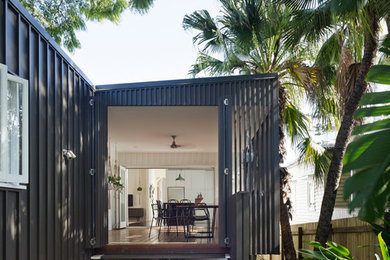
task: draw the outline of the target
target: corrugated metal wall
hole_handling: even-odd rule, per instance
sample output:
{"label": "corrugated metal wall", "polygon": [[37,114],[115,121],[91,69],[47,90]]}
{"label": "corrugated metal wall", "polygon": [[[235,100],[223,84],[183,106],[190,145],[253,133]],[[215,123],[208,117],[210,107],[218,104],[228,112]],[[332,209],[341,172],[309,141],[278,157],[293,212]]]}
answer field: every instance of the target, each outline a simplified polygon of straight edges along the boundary
{"label": "corrugated metal wall", "polygon": [[[279,138],[279,130],[278,125],[279,121],[278,110],[278,82],[274,79],[267,79],[253,84],[242,84],[236,90],[231,111],[232,115],[232,129],[233,142],[232,146],[233,154],[232,162],[233,172],[233,193],[244,193],[248,204],[247,211],[243,212],[249,223],[249,234],[242,234],[250,237],[250,246],[249,250],[251,255],[262,254],[279,254],[279,205],[280,201],[279,192],[280,187],[279,180],[279,154],[278,150]],[[241,196],[236,196],[237,202]]]}
{"label": "corrugated metal wall", "polygon": [[[87,193],[88,187],[88,129],[88,103],[91,87],[91,83],[58,46],[16,0],[0,0],[0,63],[6,64],[10,73],[29,80],[29,176],[30,182],[26,190],[20,190],[0,188],[0,259],[88,259],[89,253],[85,250],[89,236],[86,223],[89,219],[87,212],[89,204]],[[69,163],[63,159],[62,152],[64,147],[73,150],[78,157]]]}
{"label": "corrugated metal wall", "polygon": [[[224,152],[220,160],[220,183],[227,183],[220,191],[220,200],[227,201],[229,195],[239,191],[232,188],[232,170],[227,176],[221,171],[226,167],[232,168],[232,113],[236,95],[243,88],[262,87],[265,81],[268,87],[275,86],[277,74],[199,79],[105,86],[100,86],[99,91],[95,93],[95,106],[90,106],[90,97],[94,95],[90,82],[85,76],[22,6],[17,0],[0,0],[0,63],[6,64],[10,73],[29,80],[29,176],[30,182],[26,190],[0,188],[0,259],[89,259],[90,239],[96,237],[96,247],[108,243],[107,226],[107,187],[105,167],[107,155],[107,106],[224,106],[224,99],[229,98],[229,104],[220,117],[220,135],[225,137],[219,150]],[[262,212],[265,221],[251,227],[266,233],[269,245],[266,250],[273,250],[278,246],[272,241],[278,230],[278,181],[274,181],[277,168],[273,161],[269,161],[264,185],[268,185],[267,210]],[[277,146],[275,134],[267,134],[266,150],[274,153]],[[227,227],[226,203],[221,203],[220,208],[220,225]],[[62,149],[72,149],[78,157],[72,161],[63,160]],[[269,121],[268,131],[274,131],[275,117]],[[89,168],[96,168],[96,175],[89,175]],[[221,235],[221,241],[226,234],[226,227]],[[96,133],[88,132],[92,128],[96,129]],[[240,153],[246,151],[244,145]],[[254,194],[260,190],[250,190]]]}
{"label": "corrugated metal wall", "polygon": [[[107,194],[105,180],[104,162],[107,156],[107,106],[219,106],[219,199],[219,237],[221,246],[228,241],[227,237],[233,242],[232,237],[237,235],[234,229],[230,233],[230,227],[235,226],[236,217],[228,212],[231,195],[240,192],[250,192],[248,212],[240,212],[244,214],[248,214],[249,240],[241,245],[247,249],[239,252],[248,252],[252,255],[259,253],[279,253],[279,180],[278,151],[279,136],[278,127],[278,87],[276,74],[268,74],[197,79],[96,86],[95,98],[96,118],[100,124],[96,125],[97,143],[97,153],[95,159],[98,163],[96,184],[98,201],[103,199],[100,194]],[[96,210],[97,238],[99,246],[107,243],[106,200]],[[253,154],[252,159],[245,155],[249,152]],[[227,174],[223,171],[228,168]]]}

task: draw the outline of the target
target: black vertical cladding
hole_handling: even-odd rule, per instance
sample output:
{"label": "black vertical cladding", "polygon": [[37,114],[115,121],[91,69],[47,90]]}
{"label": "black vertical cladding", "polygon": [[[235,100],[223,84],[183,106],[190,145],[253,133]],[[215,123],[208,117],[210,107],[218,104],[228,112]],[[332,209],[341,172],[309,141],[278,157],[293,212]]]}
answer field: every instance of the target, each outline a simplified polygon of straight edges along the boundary
{"label": "black vertical cladding", "polygon": [[279,208],[280,195],[279,188],[280,190],[279,175],[279,142],[280,138],[279,127],[279,98],[279,84],[278,80],[276,80],[269,83],[272,84],[271,90],[272,92],[271,98],[272,108],[271,114],[272,130],[271,129],[272,135],[272,163],[273,168],[271,171],[273,172],[272,195],[273,197],[270,199],[277,205],[273,204],[274,214],[274,219],[272,229],[271,231],[273,235],[273,248],[270,249],[274,253],[280,253],[280,247],[279,240],[280,242],[279,229],[279,224],[280,214]]}
{"label": "black vertical cladding", "polygon": [[55,233],[55,210],[48,210],[51,208],[55,209],[55,173],[55,155],[49,151],[53,150],[55,142],[54,120],[55,116],[55,104],[54,100],[55,94],[55,80],[54,82],[55,74],[55,58],[53,49],[47,45],[47,80],[48,84],[47,93],[47,137],[46,135],[47,143],[47,168],[50,173],[47,176],[47,208],[48,206],[47,215],[47,236],[47,257],[50,259],[54,259],[55,239],[54,241]]}
{"label": "black vertical cladding", "polygon": [[[249,211],[245,212],[248,216],[248,227],[245,236],[250,237],[250,241],[244,242],[242,252],[249,252],[253,255],[257,253],[277,253],[279,242],[274,238],[279,237],[278,221],[279,200],[277,195],[279,184],[277,180],[278,172],[278,165],[274,158],[278,150],[277,133],[272,132],[277,128],[278,114],[274,115],[278,102],[273,95],[277,89],[277,75],[273,74],[263,75],[239,76],[139,83],[96,86],[95,98],[96,120],[95,124],[97,152],[94,157],[97,167],[97,172],[95,178],[97,192],[95,196],[100,203],[96,205],[95,214],[97,247],[107,243],[107,198],[101,196],[106,193],[106,173],[104,164],[107,152],[107,111],[109,106],[219,106],[219,207],[219,236],[221,245],[228,241],[223,238],[231,236],[227,233],[230,221],[235,221],[234,216],[229,215],[226,211],[231,205],[226,204],[231,195],[241,191],[248,192],[250,200],[247,205]],[[228,169],[225,176],[224,168]]]}
{"label": "black vertical cladding", "polygon": [[4,210],[5,208],[5,192],[6,194],[7,190],[0,190],[0,209],[2,209],[2,211],[0,211],[0,258],[1,256],[4,260],[5,254],[5,250],[6,228],[6,222],[8,213]]}
{"label": "black vertical cladding", "polygon": [[48,73],[47,68],[47,48],[46,43],[41,37],[38,44],[39,52],[39,61],[38,76],[39,80],[38,93],[38,133],[38,183],[38,221],[37,221],[39,230],[44,234],[39,241],[39,259],[43,259],[47,258],[47,228],[46,224],[48,220],[47,217],[47,176],[41,173],[47,172],[47,138],[46,140],[47,132],[47,92],[48,87],[47,84],[47,77]]}
{"label": "black vertical cladding", "polygon": [[[5,18],[6,20],[5,10],[6,0],[0,0],[0,35],[5,35]],[[5,44],[6,40],[5,37],[1,37],[0,40],[0,63],[5,64]]]}
{"label": "black vertical cladding", "polygon": [[[92,84],[17,0],[0,0],[0,62],[7,65],[10,73],[29,80],[29,129],[30,133],[29,152],[29,183],[26,190],[0,189],[0,259],[88,259],[91,238],[96,238],[95,247],[106,244],[108,239],[107,220],[107,208],[108,204],[105,165],[107,154],[107,106],[218,106],[228,114],[220,125],[220,156],[221,213],[221,241],[226,237],[227,225],[234,219],[225,212],[228,206],[226,202],[232,194],[241,191],[251,191],[251,201],[249,205],[252,215],[257,212],[258,216],[251,219],[251,227],[259,232],[252,232],[251,240],[245,246],[251,245],[253,250],[264,253],[277,251],[278,245],[278,224],[279,182],[276,173],[278,169],[277,160],[278,139],[277,126],[277,78],[276,74],[183,80],[99,86],[95,95]],[[257,139],[257,164],[246,164],[245,160],[250,159],[245,154],[255,144]],[[72,149],[78,157],[72,161],[64,160],[61,149]],[[95,105],[91,107],[88,100],[92,97],[96,99]],[[88,174],[90,168],[96,168],[96,174],[92,176]],[[258,106],[258,124],[253,108]],[[260,105],[254,105],[254,92]],[[224,167],[229,169],[228,175],[223,174]],[[226,97],[228,101],[227,107],[223,102]],[[233,171],[235,183],[232,188]],[[234,158],[234,172],[231,166]]]}
{"label": "black vertical cladding", "polygon": [[[234,98],[236,102],[232,107],[233,111],[231,117],[233,118],[232,127],[234,130],[232,143],[234,144],[232,152],[232,156],[235,162],[234,174],[238,191],[246,192],[251,195],[248,197],[249,201],[248,211],[243,213],[248,214],[250,229],[248,229],[250,239],[248,243],[242,245],[247,247],[244,251],[249,250],[251,255],[260,254],[279,253],[279,243],[277,240],[279,237],[279,200],[277,179],[279,175],[278,168],[278,139],[279,134],[277,130],[278,124],[278,114],[276,110],[278,108],[277,89],[277,80],[270,78],[250,81],[248,80],[240,83]],[[234,234],[231,234],[232,237],[238,237]]]}
{"label": "black vertical cladding", "polygon": [[6,44],[7,47],[6,54],[7,65],[9,66],[9,70],[15,73],[18,73],[18,48],[19,50],[18,43],[18,13],[14,10],[12,8],[8,8],[8,11],[6,17],[6,23],[7,27],[6,29],[7,33]]}
{"label": "black vertical cladding", "polygon": [[[0,62],[8,66],[9,73],[29,80],[29,183],[26,190],[0,188],[0,259],[70,259],[83,260],[89,259],[89,252],[86,248],[87,230],[85,216],[88,209],[85,204],[89,193],[85,187],[85,180],[89,166],[86,162],[89,144],[87,139],[88,125],[84,123],[88,107],[83,106],[93,85],[28,12],[15,0],[0,0]],[[77,156],[71,163],[64,161],[62,154],[62,148],[68,148],[74,151]]]}

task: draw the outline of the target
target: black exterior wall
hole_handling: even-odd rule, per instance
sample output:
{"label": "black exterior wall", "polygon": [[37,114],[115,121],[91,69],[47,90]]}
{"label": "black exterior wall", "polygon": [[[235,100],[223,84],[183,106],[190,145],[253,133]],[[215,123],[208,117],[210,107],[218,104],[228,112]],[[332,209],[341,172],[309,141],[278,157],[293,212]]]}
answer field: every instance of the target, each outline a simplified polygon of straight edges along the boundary
{"label": "black exterior wall", "polygon": [[[27,11],[16,0],[0,0],[0,63],[7,65],[9,73],[29,80],[29,183],[26,190],[0,188],[0,259],[14,260],[25,259],[89,259],[89,251],[85,249],[89,238],[87,206],[89,197],[87,197],[88,159],[88,99],[92,92],[91,83]],[[69,163],[63,159],[61,150],[65,148],[73,150],[78,157]]]}
{"label": "black exterior wall", "polygon": [[[96,221],[96,232],[97,246],[107,245],[107,199],[101,196],[107,193],[105,163],[107,156],[107,120],[109,106],[218,106],[219,114],[219,231],[220,245],[234,248],[239,240],[245,237],[250,239],[240,244],[241,248],[233,251],[236,255],[231,259],[246,259],[240,257],[248,251],[250,255],[263,254],[279,254],[279,186],[278,145],[279,141],[278,122],[278,87],[276,73],[259,75],[237,76],[195,79],[123,84],[96,86],[95,97],[95,124],[96,154],[94,160],[98,163],[95,188],[96,198],[100,202],[95,211]],[[239,192],[247,192],[250,203],[236,214],[229,210],[236,203],[242,203],[234,199]],[[247,153],[248,148],[253,155],[251,160],[240,155]],[[244,225],[248,227],[246,233],[241,232],[239,238],[237,230],[242,230]],[[242,218],[236,218],[240,215],[246,215],[249,222],[245,223]],[[238,185],[235,180],[240,179],[246,185]],[[235,144],[239,138],[240,145]]]}
{"label": "black exterior wall", "polygon": [[[107,156],[107,106],[219,106],[219,156],[220,210],[219,218],[221,244],[234,247],[237,240],[248,236],[249,241],[236,250],[233,259],[244,259],[248,254],[265,253],[277,253],[279,249],[279,216],[278,139],[277,74],[210,78],[97,86],[96,91],[88,79],[17,0],[0,0],[0,63],[7,65],[9,73],[27,79],[29,83],[29,182],[26,190],[6,188],[0,188],[0,259],[61,259],[89,259],[93,251],[88,248],[101,246],[107,244],[107,211],[108,201],[105,165]],[[76,160],[68,161],[62,157],[62,149],[71,149],[77,156]],[[248,163],[242,154],[252,151],[256,159]],[[229,212],[229,207],[245,217],[238,219]],[[235,181],[238,177],[249,184],[242,187]],[[248,197],[250,202],[241,203],[243,197]],[[243,141],[238,147],[238,139]],[[239,195],[243,192],[248,195]]]}

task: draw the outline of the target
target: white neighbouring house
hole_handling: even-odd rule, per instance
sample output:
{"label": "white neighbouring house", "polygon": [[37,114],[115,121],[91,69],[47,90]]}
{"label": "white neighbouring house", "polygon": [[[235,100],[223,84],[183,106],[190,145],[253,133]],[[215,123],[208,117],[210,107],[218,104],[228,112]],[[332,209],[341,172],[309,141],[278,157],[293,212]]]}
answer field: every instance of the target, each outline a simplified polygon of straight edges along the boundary
{"label": "white neighbouring house", "polygon": [[[315,222],[317,222],[319,218],[323,194],[324,192],[324,182],[320,180],[315,180],[314,173],[314,166],[309,164],[294,162],[286,166],[292,177],[289,182],[291,190],[290,199],[292,203],[292,216],[291,225]],[[349,174],[343,174],[340,184],[339,191],[337,195],[335,208],[332,219],[337,219],[348,218],[357,216],[356,212],[349,213],[347,206],[347,202],[344,201],[342,197],[342,192],[343,184],[348,175]]]}
{"label": "white neighbouring house", "polygon": [[[307,223],[318,222],[324,191],[324,180],[316,180],[314,173],[314,165],[309,163],[300,162],[296,159],[286,158],[291,160],[284,165],[287,169],[291,176],[289,181],[291,190],[290,197],[292,208],[291,212],[292,216],[291,225]],[[350,213],[347,206],[347,202],[343,200],[343,195],[342,191],[345,180],[350,176],[350,173],[344,173],[341,178],[340,184],[336,199],[335,208],[333,214],[332,219],[337,219],[348,218],[357,216],[357,212]],[[333,131],[320,135],[316,135],[313,130],[312,135],[317,143],[324,147],[333,147],[337,132]],[[295,150],[287,144],[288,154],[296,154]]]}

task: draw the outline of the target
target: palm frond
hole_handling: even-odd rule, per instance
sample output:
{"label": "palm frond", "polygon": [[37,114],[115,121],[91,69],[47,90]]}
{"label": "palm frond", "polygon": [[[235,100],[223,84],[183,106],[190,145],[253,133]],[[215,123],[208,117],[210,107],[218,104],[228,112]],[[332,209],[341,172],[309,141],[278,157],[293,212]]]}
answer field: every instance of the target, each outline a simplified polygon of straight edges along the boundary
{"label": "palm frond", "polygon": [[130,10],[139,13],[143,14],[148,12],[149,9],[153,6],[154,2],[154,0],[132,0],[129,2],[130,8]]}
{"label": "palm frond", "polygon": [[230,71],[226,69],[226,65],[225,62],[211,56],[203,52],[199,52],[197,58],[196,63],[192,65],[190,70],[189,70],[188,74],[193,76],[194,77],[201,72],[207,72],[211,75],[215,75],[228,74]]}
{"label": "palm frond", "polygon": [[288,135],[291,139],[291,142],[294,144],[301,141],[304,137],[309,135],[308,126],[310,122],[309,118],[302,113],[298,108],[291,104],[286,104],[284,111],[284,115],[283,117]]}
{"label": "palm frond", "polygon": [[183,27],[185,30],[192,29],[200,32],[197,35],[193,37],[193,43],[200,45],[204,44],[203,51],[211,50],[212,52],[216,51],[220,51],[225,49],[225,43],[226,37],[220,30],[217,25],[216,21],[212,18],[207,10],[199,10],[201,11],[196,11],[189,15],[185,15],[183,22]]}
{"label": "palm frond", "polygon": [[289,46],[293,46],[297,44],[302,40],[309,42],[314,42],[331,34],[337,20],[329,7],[323,7],[325,8],[309,9],[301,10],[295,12],[292,20],[286,33],[286,44]]}
{"label": "palm frond", "polygon": [[[100,22],[106,19],[116,23],[120,22],[120,15],[128,8],[135,2],[141,2],[143,3],[147,0],[139,0],[131,1],[131,5],[127,0],[90,0],[86,2],[88,3],[88,8],[85,8],[85,12],[86,17],[90,20],[96,20]],[[149,6],[138,9],[136,9],[140,11],[147,10]]]}
{"label": "palm frond", "polygon": [[345,38],[342,30],[338,30],[330,36],[322,45],[317,55],[314,65],[317,66],[321,67],[337,65],[339,63],[341,50],[343,46],[344,38]]}
{"label": "palm frond", "polygon": [[297,146],[299,154],[299,162],[304,162],[313,164],[315,168],[314,171],[314,175],[317,181],[322,181],[329,168],[331,159],[331,154],[328,150],[317,143],[308,136],[303,139],[301,143]]}

